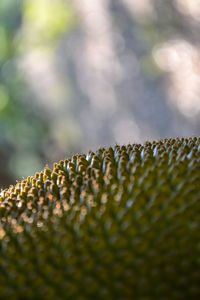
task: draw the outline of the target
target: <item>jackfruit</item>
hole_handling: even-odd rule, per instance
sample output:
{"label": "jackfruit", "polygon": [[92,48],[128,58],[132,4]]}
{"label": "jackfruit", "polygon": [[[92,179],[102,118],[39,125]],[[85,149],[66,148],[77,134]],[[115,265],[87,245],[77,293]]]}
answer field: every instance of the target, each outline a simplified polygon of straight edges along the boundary
{"label": "jackfruit", "polygon": [[132,144],[99,149],[95,152],[89,151],[88,155],[75,155],[70,159],[62,160],[54,165],[53,170],[47,167],[42,172],[23,180],[1,192],[0,205],[0,299],[134,299],[200,299],[200,293],[200,175],[200,137],[167,139],[139,144]]}

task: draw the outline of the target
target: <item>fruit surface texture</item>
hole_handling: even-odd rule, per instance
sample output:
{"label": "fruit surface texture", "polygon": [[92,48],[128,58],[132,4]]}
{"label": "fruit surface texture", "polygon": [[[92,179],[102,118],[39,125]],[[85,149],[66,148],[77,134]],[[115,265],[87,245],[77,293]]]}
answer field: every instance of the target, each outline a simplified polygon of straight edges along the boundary
{"label": "fruit surface texture", "polygon": [[23,180],[0,193],[0,299],[77,299],[143,299],[200,299],[200,137],[190,138],[173,138],[139,144],[132,144],[99,149],[95,152],[89,151],[88,155],[78,154],[54,164],[53,170],[47,167],[42,172]]}

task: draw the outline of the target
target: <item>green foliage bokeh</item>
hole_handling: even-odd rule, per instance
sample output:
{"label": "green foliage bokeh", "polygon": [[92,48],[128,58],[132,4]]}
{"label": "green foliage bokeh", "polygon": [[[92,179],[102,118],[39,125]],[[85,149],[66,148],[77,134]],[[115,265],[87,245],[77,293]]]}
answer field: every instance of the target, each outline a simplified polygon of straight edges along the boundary
{"label": "green foliage bokeh", "polygon": [[55,1],[37,1],[1,0],[0,3],[0,126],[1,130],[0,141],[0,152],[2,161],[0,171],[0,187],[4,187],[9,183],[13,182],[14,178],[19,178],[22,176],[28,176],[29,173],[41,168],[45,157],[45,139],[50,138],[50,123],[49,116],[39,112],[36,108],[33,99],[34,96],[24,74],[19,67],[19,60],[22,60],[28,51],[33,51],[41,48],[47,51],[51,51],[53,56],[59,44],[59,40],[73,25],[75,20],[73,11],[63,0]]}

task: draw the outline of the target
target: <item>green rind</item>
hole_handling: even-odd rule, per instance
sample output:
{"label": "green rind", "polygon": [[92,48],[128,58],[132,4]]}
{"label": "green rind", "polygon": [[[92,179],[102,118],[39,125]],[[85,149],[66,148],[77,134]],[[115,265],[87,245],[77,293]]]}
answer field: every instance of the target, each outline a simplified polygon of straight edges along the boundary
{"label": "green rind", "polygon": [[96,150],[96,153],[90,152],[86,155],[77,155],[55,164],[53,170],[45,168],[44,172],[38,173],[1,192],[0,203],[0,299],[81,299],[198,299],[200,295],[200,188],[200,138],[165,139],[155,142],[147,142],[143,145],[136,144]]}

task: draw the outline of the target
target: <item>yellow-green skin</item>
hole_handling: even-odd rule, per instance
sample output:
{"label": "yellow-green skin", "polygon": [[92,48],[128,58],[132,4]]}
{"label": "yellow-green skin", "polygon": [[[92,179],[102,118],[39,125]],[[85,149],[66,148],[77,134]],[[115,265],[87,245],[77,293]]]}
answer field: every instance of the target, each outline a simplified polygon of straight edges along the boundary
{"label": "yellow-green skin", "polygon": [[137,144],[100,149],[95,153],[91,152],[87,155],[77,155],[55,164],[53,171],[47,168],[42,172],[21,181],[1,193],[0,202],[0,299],[100,299],[167,299],[200,299],[200,138],[165,139],[155,142],[147,142],[143,145]]}

